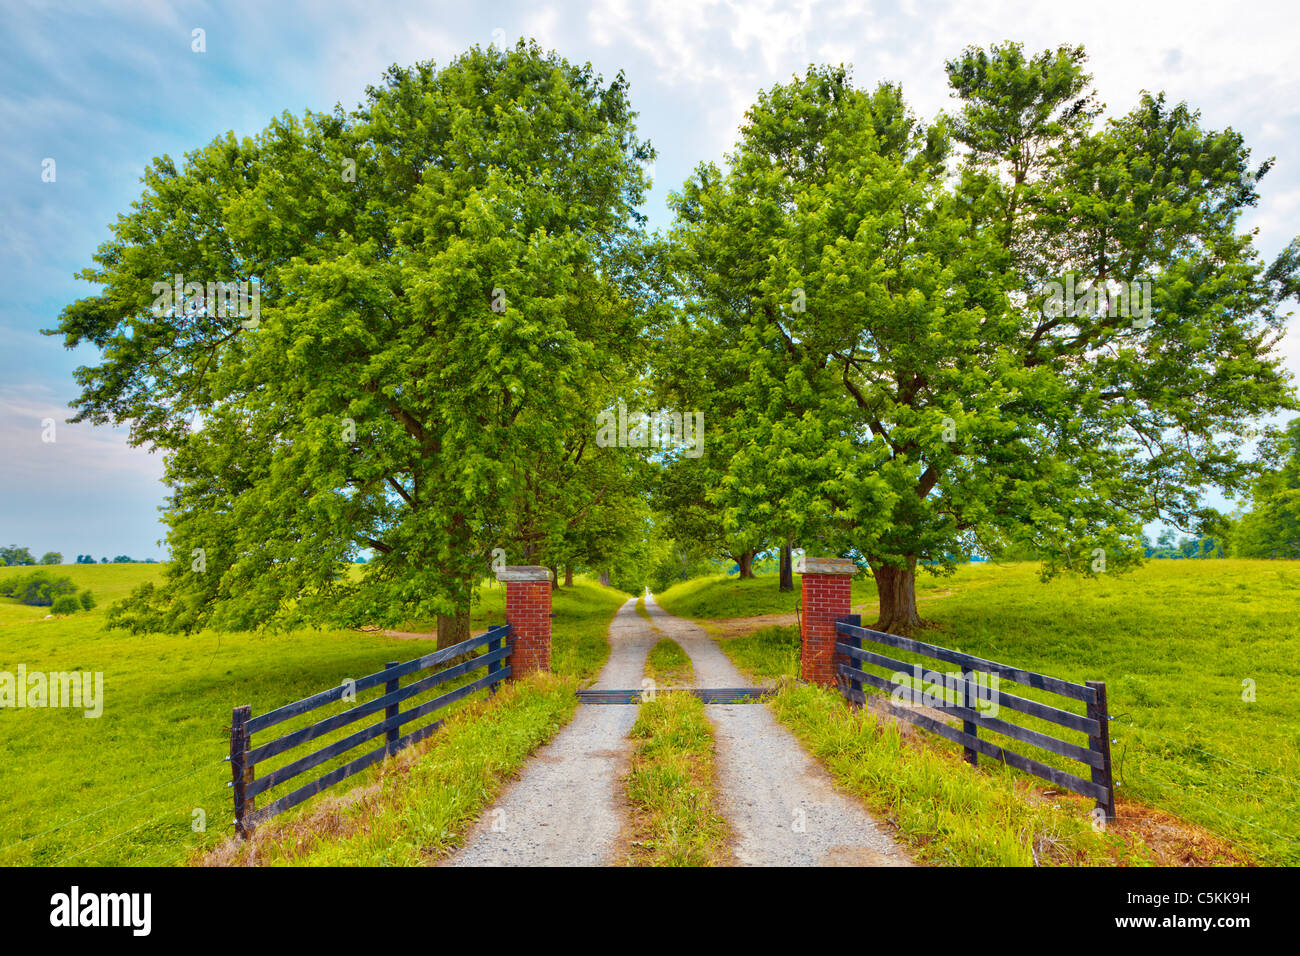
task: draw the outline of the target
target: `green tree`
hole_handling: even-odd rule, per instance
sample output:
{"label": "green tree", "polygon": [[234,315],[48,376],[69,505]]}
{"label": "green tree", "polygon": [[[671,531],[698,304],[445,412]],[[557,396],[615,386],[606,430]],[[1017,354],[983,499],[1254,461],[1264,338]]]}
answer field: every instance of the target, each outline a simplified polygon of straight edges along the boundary
{"label": "green tree", "polygon": [[17,599],[21,603],[31,606],[49,607],[60,597],[74,594],[76,587],[68,577],[56,577],[44,569],[21,576],[7,578],[0,582],[0,594]]}
{"label": "green tree", "polygon": [[726,174],[703,166],[677,199],[679,235],[711,273],[687,307],[709,348],[721,349],[748,417],[728,470],[728,503],[737,515],[762,513],[807,548],[865,557],[876,579],[880,628],[905,632],[922,625],[915,604],[916,563],[942,573],[964,552],[998,553],[1013,541],[1041,555],[1044,573],[1115,571],[1139,561],[1141,526],[1159,517],[1182,527],[1209,519],[1202,495],[1211,485],[1231,494],[1259,470],[1232,439],[1241,421],[1296,404],[1273,345],[1284,331],[1283,302],[1296,296],[1300,241],[1267,266],[1236,226],[1270,163],[1252,167],[1240,134],[1204,129],[1193,110],[1145,94],[1131,113],[1098,127],[1081,49],[1065,47],[1031,57],[1009,44],[965,53],[946,65],[961,109],[926,126],[910,115],[896,87],[857,91],[844,70],[819,69],[764,94],[750,112]]}
{"label": "green tree", "polygon": [[[69,346],[90,342],[103,350],[102,364],[81,369],[77,420],[131,424],[133,442],[167,449],[169,561],[161,588],[143,588],[109,620],[118,626],[239,628],[313,621],[396,623],[435,614],[467,624],[473,583],[489,570],[489,559],[536,462],[558,458],[578,428],[591,428],[591,388],[629,362],[637,347],[638,319],[613,278],[620,248],[637,227],[651,148],[637,140],[624,77],[606,83],[591,71],[522,43],[513,52],[474,48],[439,70],[429,63],[389,71],[356,111],[281,117],[254,139],[227,136],[189,155],[181,168],[164,156],[146,171],[146,192],[82,275],[105,289],[66,308],[58,325]],[[156,317],[154,283],[180,275],[198,280],[260,282],[260,315],[213,316],[208,303],[179,302]],[[357,552],[374,552],[358,581],[344,572]]]}
{"label": "green tree", "polygon": [[1280,434],[1269,434],[1263,440],[1266,455],[1281,462],[1279,467],[1263,474],[1253,483],[1250,494],[1250,508],[1235,521],[1230,552],[1237,557],[1279,559],[1300,559],[1300,419],[1293,419]]}
{"label": "green tree", "polygon": [[29,566],[37,563],[28,548],[11,545],[7,547],[0,547],[0,566]]}
{"label": "green tree", "polygon": [[75,613],[81,609],[81,605],[76,596],[68,594],[57,597],[53,602],[51,608],[52,613],[60,615],[67,615]]}
{"label": "green tree", "polygon": [[88,611],[98,606],[91,590],[84,590],[76,597],[78,597],[81,608]]}
{"label": "green tree", "polygon": [[44,565],[57,565],[63,563],[63,555],[58,552],[46,552],[39,561]]}

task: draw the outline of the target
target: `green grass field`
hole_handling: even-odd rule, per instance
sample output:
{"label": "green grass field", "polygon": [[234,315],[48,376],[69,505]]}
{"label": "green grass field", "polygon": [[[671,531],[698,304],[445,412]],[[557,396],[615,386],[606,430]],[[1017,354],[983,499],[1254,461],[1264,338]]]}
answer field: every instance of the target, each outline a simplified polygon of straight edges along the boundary
{"label": "green grass field", "polygon": [[[1074,681],[1106,680],[1112,715],[1113,760],[1120,798],[1165,810],[1225,837],[1264,863],[1300,864],[1300,695],[1294,691],[1300,674],[1300,563],[1213,559],[1209,561],[1154,561],[1129,575],[1039,582],[1036,564],[965,565],[949,578],[923,577],[917,591],[922,616],[940,625],[920,637],[980,656]],[[775,577],[743,582],[690,581],[655,597],[670,612],[698,618],[749,616],[779,610]],[[795,673],[797,663],[791,631],[772,630],[723,642],[737,664],[764,678]],[[865,603],[863,623],[872,622],[874,589],[869,579],[854,581],[854,604]],[[738,587],[743,597],[727,615],[728,597]]]}
{"label": "green grass field", "polygon": [[[795,589],[785,593],[779,590],[777,573],[770,573],[743,580],[726,573],[695,578],[681,582],[654,596],[655,601],[665,610],[674,615],[696,619],[717,619],[795,613],[799,599],[799,576],[795,575]],[[874,606],[876,599],[875,585],[868,575],[858,575],[853,579],[851,600],[854,607],[869,603]],[[919,575],[917,585],[918,601],[947,590],[951,578]]]}
{"label": "green grass field", "polygon": [[[122,564],[55,568],[95,594],[100,606],[90,612],[47,618],[48,610],[0,602],[0,671],[98,671],[104,673],[104,712],[100,718],[85,718],[81,711],[53,708],[0,710],[0,758],[5,769],[0,785],[0,865],[161,865],[178,863],[229,834],[232,813],[226,756],[232,707],[250,703],[255,714],[382,668],[388,660],[408,660],[435,649],[433,641],[398,639],[353,631],[298,631],[282,634],[204,632],[196,635],[139,635],[103,629],[105,609],[137,585],[161,575],[160,565]],[[582,580],[554,595],[553,671],[576,682],[591,679],[607,657],[606,627],[625,595]],[[503,621],[504,588],[484,588],[474,615],[475,634],[487,623]],[[333,712],[323,708],[282,729],[291,730]],[[363,785],[370,777],[365,772],[339,786]],[[26,568],[3,568],[0,575],[27,573]]]}

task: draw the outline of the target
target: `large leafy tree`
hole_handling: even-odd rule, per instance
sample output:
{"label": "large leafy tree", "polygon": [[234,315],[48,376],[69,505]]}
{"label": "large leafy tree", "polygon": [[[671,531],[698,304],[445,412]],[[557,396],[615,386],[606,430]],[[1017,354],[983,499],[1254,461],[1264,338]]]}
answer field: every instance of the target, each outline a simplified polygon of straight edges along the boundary
{"label": "large leafy tree", "polygon": [[1269,434],[1264,437],[1265,452],[1269,457],[1281,459],[1280,466],[1261,475],[1252,485],[1249,510],[1240,516],[1231,532],[1231,552],[1238,557],[1300,560],[1300,418],[1290,422],[1281,434]]}
{"label": "large leafy tree", "polygon": [[[638,224],[649,146],[637,140],[623,76],[607,84],[591,71],[522,43],[512,51],[472,49],[445,67],[392,68],[356,111],[281,117],[255,139],[226,138],[188,155],[183,166],[157,159],[144,176],[146,191],[82,275],[104,289],[66,308],[58,327],[69,346],[91,342],[103,351],[101,364],[79,369],[78,419],[131,424],[132,440],[167,452],[169,544],[174,558],[162,589],[140,593],[114,620],[135,627],[244,627],[313,621],[394,622],[439,614],[443,643],[463,634],[473,582],[488,570],[491,549],[504,546],[537,463],[564,458],[603,400],[593,389],[636,351],[637,315],[609,265]],[[260,281],[261,310],[256,322],[181,303],[159,316],[152,284],[179,275],[199,281]],[[355,555],[373,551],[360,579],[345,573]]]}
{"label": "large leafy tree", "polygon": [[[1213,517],[1201,497],[1207,485],[1233,492],[1257,470],[1234,438],[1242,421],[1295,403],[1273,347],[1286,321],[1280,306],[1296,294],[1296,245],[1269,267],[1237,224],[1268,164],[1253,167],[1238,133],[1203,129],[1194,110],[1147,95],[1125,116],[1098,127],[1081,49],[1063,48],[1031,57],[1010,45],[965,52],[947,66],[960,109],[927,126],[911,116],[897,87],[856,90],[843,69],[817,69],[760,97],[725,172],[702,166],[678,198],[678,234],[702,277],[687,310],[699,336],[731,371],[731,400],[751,410],[728,465],[727,498],[735,514],[773,513],[807,548],[864,556],[877,582],[880,628],[904,632],[920,626],[913,587],[918,564],[943,570],[954,555],[978,546],[989,554],[1019,541],[1044,557],[1045,572],[1115,570],[1138,559],[1141,525],[1159,517],[1184,527]],[[1099,293],[1056,307],[1051,283]],[[1142,282],[1139,295],[1120,303],[1113,282]]]}

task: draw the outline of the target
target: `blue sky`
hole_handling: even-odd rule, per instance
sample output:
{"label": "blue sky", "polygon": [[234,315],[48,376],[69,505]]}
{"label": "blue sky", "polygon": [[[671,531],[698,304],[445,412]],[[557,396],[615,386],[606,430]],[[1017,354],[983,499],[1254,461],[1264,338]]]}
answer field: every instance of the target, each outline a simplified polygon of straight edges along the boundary
{"label": "blue sky", "polygon": [[[94,290],[73,278],[108,234],[108,225],[140,195],[139,173],[155,155],[179,156],[230,130],[252,135],[279,112],[353,105],[389,64],[431,59],[441,63],[468,46],[532,37],[577,62],[589,61],[608,77],[625,70],[644,134],[660,152],[647,212],[652,228],[667,225],[665,197],[701,161],[722,159],[754,94],[814,62],[850,62],[859,84],[898,81],[916,112],[928,118],[950,105],[942,63],[965,47],[1015,39],[1035,50],[1068,42],[1086,45],[1100,96],[1114,115],[1129,110],[1141,90],[1162,91],[1201,110],[1206,125],[1239,129],[1259,158],[1278,157],[1246,226],[1258,229],[1257,247],[1270,259],[1300,228],[1300,63],[1295,56],[1300,18],[1291,3],[1224,4],[1101,2],[1080,5],[1010,2],[693,2],[658,0],[600,3],[160,3],[10,3],[0,13],[0,210],[0,276],[6,293],[0,305],[0,543],[18,542],[37,551],[162,557],[160,456],[128,446],[119,430],[64,424],[75,389],[72,370],[94,359],[92,350],[66,351],[59,339],[42,336],[65,304]],[[1290,370],[1300,372],[1300,340],[1293,331],[1281,346]],[[206,53],[191,51],[194,29],[205,30]],[[55,442],[41,441],[46,418],[57,419]],[[43,160],[55,160],[55,182],[42,182]]]}

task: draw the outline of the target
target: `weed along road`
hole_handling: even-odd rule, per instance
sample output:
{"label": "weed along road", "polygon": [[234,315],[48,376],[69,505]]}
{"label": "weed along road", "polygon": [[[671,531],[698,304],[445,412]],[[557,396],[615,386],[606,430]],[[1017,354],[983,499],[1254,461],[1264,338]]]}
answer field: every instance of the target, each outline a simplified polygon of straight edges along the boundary
{"label": "weed along road", "polygon": [[[750,866],[911,865],[906,853],[858,802],[837,790],[828,775],[762,703],[708,704],[705,711],[715,730],[719,811],[732,829],[731,854],[737,864]],[[462,849],[445,863],[452,866],[617,865],[626,861],[627,812],[622,790],[637,707],[633,704],[583,705],[571,723],[526,764],[517,782],[477,822]],[[611,655],[592,690],[640,689],[647,654],[660,638],[671,637],[691,658],[697,688],[739,688],[751,686],[704,631],[694,623],[667,614],[647,595],[648,620],[636,614],[634,600],[621,607],[610,627]]]}

